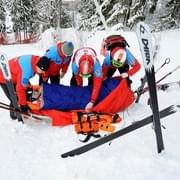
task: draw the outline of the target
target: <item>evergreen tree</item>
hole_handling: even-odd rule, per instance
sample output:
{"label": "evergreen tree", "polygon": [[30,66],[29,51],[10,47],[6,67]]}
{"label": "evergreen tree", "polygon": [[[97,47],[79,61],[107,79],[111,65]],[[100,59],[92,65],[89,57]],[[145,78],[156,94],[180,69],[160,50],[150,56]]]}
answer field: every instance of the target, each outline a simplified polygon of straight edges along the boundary
{"label": "evergreen tree", "polygon": [[164,11],[165,13],[165,15],[161,17],[160,18],[160,22],[164,25],[162,26],[161,27],[162,30],[165,26],[166,30],[167,28],[170,29],[168,28],[180,27],[179,25],[180,21],[180,1],[176,0],[171,0],[167,2],[165,8],[166,11]]}
{"label": "evergreen tree", "polygon": [[[135,28],[137,23],[140,21],[144,21],[152,26],[152,28],[159,30],[170,28],[175,28],[179,27],[180,21],[180,5],[179,0],[120,0],[122,1],[116,0],[98,0],[99,5],[99,9],[100,9],[103,15],[107,25],[111,28],[111,27],[116,26],[130,28],[130,29]],[[79,29],[89,30],[96,29],[102,29],[103,27],[101,19],[98,14],[95,6],[93,0],[87,1],[89,0],[83,0],[79,2],[79,6],[80,22]]]}
{"label": "evergreen tree", "polygon": [[17,32],[21,32],[19,31],[24,30],[24,36],[26,36],[28,32],[35,32],[37,30],[36,27],[37,23],[35,21],[37,15],[37,11],[35,7],[35,5],[37,1],[35,0],[14,0],[13,3],[12,9],[11,10],[11,14],[12,20],[14,24],[14,31]]}
{"label": "evergreen tree", "polygon": [[77,5],[77,9],[79,16],[79,22],[80,22],[78,26],[79,26],[78,29],[84,30],[88,30],[90,31],[96,28],[101,25],[102,25],[102,21],[101,23],[99,16],[96,11],[96,8],[93,0],[82,0],[81,2],[80,0],[78,7]]}
{"label": "evergreen tree", "polygon": [[0,0],[0,32],[4,32],[5,30],[5,8],[3,0]]}
{"label": "evergreen tree", "polygon": [[[37,32],[40,24],[43,25],[44,30],[50,27],[58,28],[56,27],[65,28],[72,27],[75,23],[77,29],[82,30],[89,31],[96,30],[100,29],[100,30],[104,29],[104,23],[110,28],[134,28],[139,21],[144,21],[152,26],[157,31],[169,28],[176,28],[180,26],[180,5],[179,0],[113,0],[96,0],[99,3],[98,8],[95,4],[95,0],[76,0],[76,8],[72,9],[72,2],[63,2],[63,0],[0,0],[0,24],[1,32],[4,27],[5,19],[6,17],[5,12],[5,8],[10,10],[13,23],[14,23],[14,29],[17,33],[23,30],[25,35],[29,32]],[[97,12],[101,10],[101,14]],[[71,21],[76,21],[74,23]]]}
{"label": "evergreen tree", "polygon": [[46,29],[50,27],[54,27],[55,28],[57,27],[59,23],[58,21],[62,21],[60,23],[61,28],[65,28],[70,26],[71,23],[72,25],[71,19],[67,10],[63,5],[62,1],[61,3],[61,0],[45,0],[41,1],[40,0],[37,4],[36,2],[36,9],[38,10],[38,14],[36,20],[40,23],[38,24],[42,24],[44,29]]}

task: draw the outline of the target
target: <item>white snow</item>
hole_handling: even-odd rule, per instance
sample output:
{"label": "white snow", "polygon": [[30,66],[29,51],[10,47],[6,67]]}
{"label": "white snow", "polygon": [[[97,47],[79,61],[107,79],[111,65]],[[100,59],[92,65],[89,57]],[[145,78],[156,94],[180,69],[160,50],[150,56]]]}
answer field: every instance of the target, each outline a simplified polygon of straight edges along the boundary
{"label": "white snow", "polygon": [[[161,120],[166,129],[162,129],[165,149],[161,154],[157,153],[155,134],[151,125],[149,125],[112,141],[110,146],[108,143],[79,156],[71,157],[64,159],[60,157],[61,154],[76,147],[83,145],[79,140],[82,136],[75,133],[73,126],[63,127],[53,127],[47,123],[31,123],[23,124],[13,121],[9,117],[9,112],[0,108],[0,180],[64,180],[109,180],[107,179],[118,180],[120,179],[125,180],[176,180],[180,179],[180,112],[176,113]],[[161,32],[160,49],[157,59],[155,63],[156,69],[162,65],[168,56],[172,61],[157,73],[156,79],[159,79],[180,64],[180,51],[179,47],[180,37],[180,30]],[[152,113],[147,105],[148,93],[145,93],[141,98],[139,104],[134,104],[125,111],[120,113],[123,119],[122,123],[117,126],[117,130]],[[9,58],[24,54],[37,54],[41,55],[45,52],[36,44],[30,44],[28,45],[18,45],[0,46],[0,51],[7,53]],[[158,91],[159,109],[161,109],[175,103],[180,103],[180,87],[174,86],[165,91]],[[136,36],[134,32],[122,32],[130,45],[130,49],[136,58],[142,63],[141,56]],[[86,44],[87,45],[96,49],[98,54],[100,49],[101,41],[107,33],[103,32],[97,32],[88,36]],[[134,90],[140,85],[140,79],[144,74],[144,67],[133,77],[133,83],[132,87]],[[180,74],[180,69],[162,81],[169,82],[179,80]],[[66,31],[65,37],[75,42],[76,48],[78,48],[77,38],[72,31]],[[62,83],[68,85],[71,74],[70,68]],[[9,102],[0,88],[0,102],[10,103]],[[48,43],[48,38],[46,37]]]}

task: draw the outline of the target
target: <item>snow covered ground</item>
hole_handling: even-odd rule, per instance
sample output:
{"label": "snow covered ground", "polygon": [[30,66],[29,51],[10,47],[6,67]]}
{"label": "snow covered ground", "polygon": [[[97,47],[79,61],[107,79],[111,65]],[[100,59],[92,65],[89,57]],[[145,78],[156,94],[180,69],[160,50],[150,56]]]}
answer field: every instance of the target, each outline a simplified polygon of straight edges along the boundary
{"label": "snow covered ground", "polygon": [[[106,180],[110,179],[115,180],[123,179],[124,180],[170,180],[180,180],[180,112],[179,112],[161,120],[166,129],[162,129],[165,147],[165,151],[160,154],[157,153],[155,135],[151,125],[144,127],[129,134],[112,141],[111,145],[106,144],[86,153],[82,155],[70,158],[63,159],[59,156],[65,152],[83,144],[78,140],[83,137],[76,134],[72,126],[64,127],[52,127],[49,123],[23,124],[13,121],[9,118],[9,114],[6,110],[0,109],[0,179],[3,180],[68,180]],[[172,61],[160,71],[159,71],[156,77],[157,80],[180,64],[179,58],[180,54],[179,44],[180,40],[180,30],[162,32],[158,37],[160,45],[160,50],[155,63],[156,68],[160,67],[168,56]],[[145,93],[141,98],[139,104],[134,104],[125,111],[120,113],[124,121],[116,127],[121,128],[136,120],[139,120],[152,112],[147,105],[148,93]],[[0,50],[8,54],[9,58],[24,54],[37,54],[42,55],[44,52],[38,44],[22,45],[0,46]],[[159,109],[161,109],[175,103],[180,103],[180,87],[174,86],[165,91],[158,91]],[[86,45],[95,48],[99,54],[101,40],[105,36],[105,32],[98,32],[88,35],[86,41]],[[130,49],[137,58],[142,62],[135,33],[131,32],[122,33],[126,38],[130,45]],[[133,83],[132,88],[134,89],[138,87],[140,83],[139,79],[144,75],[144,70],[142,66],[142,70],[133,77]],[[180,70],[178,70],[161,82],[168,82],[180,80]],[[77,38],[71,31],[67,31],[65,37],[67,37],[75,42],[76,48],[78,48],[78,43]],[[71,72],[70,68],[62,83],[69,84]],[[8,103],[7,99],[0,88],[0,101]]]}

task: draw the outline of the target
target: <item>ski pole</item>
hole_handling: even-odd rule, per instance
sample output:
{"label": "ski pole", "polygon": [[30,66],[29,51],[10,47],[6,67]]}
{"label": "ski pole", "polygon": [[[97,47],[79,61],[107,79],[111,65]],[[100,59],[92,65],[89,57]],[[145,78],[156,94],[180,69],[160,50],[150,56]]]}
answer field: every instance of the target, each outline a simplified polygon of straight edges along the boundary
{"label": "ski pole", "polygon": [[20,111],[15,109],[16,108],[11,107],[8,105],[4,103],[0,102],[1,106],[0,104],[0,108],[11,111],[21,113],[21,114],[29,117],[37,120],[41,120],[43,119],[35,115],[33,115],[30,113],[24,113]]}
{"label": "ski pole", "polygon": [[157,73],[161,68],[167,64],[169,64],[171,60],[169,59],[171,58],[166,58],[164,63],[157,69],[155,73]]}
{"label": "ski pole", "polygon": [[2,102],[0,102],[0,106],[1,105],[5,106],[10,107],[9,105]]}
{"label": "ski pole", "polygon": [[[141,78],[141,83],[140,87],[133,93],[137,93],[137,97],[135,102],[138,103],[141,95],[141,94],[145,93],[143,91],[145,84],[147,80],[146,76],[145,74],[143,78]],[[163,64],[157,69],[155,73],[157,73],[161,68],[162,70],[162,66],[163,67],[167,64],[169,64],[171,60],[169,59],[171,58],[166,58]]]}
{"label": "ski pole", "polygon": [[180,65],[178,66],[170,72],[157,81],[156,84],[157,84],[167,77],[168,76],[172,74],[173,72],[177,71],[180,67]]}
{"label": "ski pole", "polygon": [[[166,78],[166,77],[170,75],[174,72],[178,70],[180,67],[180,65],[178,66],[164,76],[156,82],[156,85],[160,84],[158,83],[160,82]],[[150,88],[146,87],[142,90],[141,94],[145,93],[145,92]]]}

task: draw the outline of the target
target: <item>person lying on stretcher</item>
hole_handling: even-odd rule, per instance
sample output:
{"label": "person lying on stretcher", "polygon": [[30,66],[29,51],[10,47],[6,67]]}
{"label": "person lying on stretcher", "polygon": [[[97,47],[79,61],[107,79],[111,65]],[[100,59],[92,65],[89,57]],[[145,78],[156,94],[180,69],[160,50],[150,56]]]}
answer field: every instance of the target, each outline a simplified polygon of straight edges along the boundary
{"label": "person lying on stretcher", "polygon": [[[92,85],[90,85],[83,87],[72,86],[68,86],[57,84],[50,84],[44,83],[41,87],[37,86],[31,87],[28,88],[27,93],[28,104],[30,108],[34,110],[45,109],[53,109],[57,110],[66,111],[84,109],[91,96],[92,89]],[[97,104],[103,100],[119,85],[121,81],[121,77],[115,77],[113,78],[107,78],[107,79],[103,81],[99,96],[96,103]],[[115,101],[119,101],[122,99],[115,99],[112,101],[117,102]],[[117,92],[120,93],[122,92]]]}

